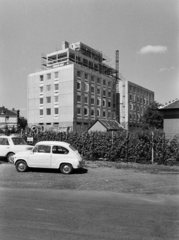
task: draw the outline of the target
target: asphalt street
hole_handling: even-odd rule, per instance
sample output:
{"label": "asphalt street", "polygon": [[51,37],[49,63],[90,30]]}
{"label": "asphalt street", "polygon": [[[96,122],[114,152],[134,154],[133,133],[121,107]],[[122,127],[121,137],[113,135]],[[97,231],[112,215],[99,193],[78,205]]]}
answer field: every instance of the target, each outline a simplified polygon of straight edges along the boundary
{"label": "asphalt street", "polygon": [[108,192],[65,190],[57,189],[53,190],[47,189],[34,189],[6,188],[0,187],[0,240],[47,240],[52,239],[67,240],[116,240],[118,239],[125,240],[175,240],[179,239],[179,195],[155,195],[116,193]]}

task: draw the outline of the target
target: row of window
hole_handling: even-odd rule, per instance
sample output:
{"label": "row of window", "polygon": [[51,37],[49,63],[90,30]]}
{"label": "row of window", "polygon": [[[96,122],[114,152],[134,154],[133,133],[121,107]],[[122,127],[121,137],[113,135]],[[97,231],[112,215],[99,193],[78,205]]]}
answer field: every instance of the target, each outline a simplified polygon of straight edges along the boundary
{"label": "row of window", "polygon": [[[46,110],[46,115],[52,115],[52,109],[51,108],[47,108],[44,110],[45,109],[40,109],[39,112],[40,116],[43,116],[45,113],[44,111]],[[54,114],[57,115],[59,114],[59,108],[54,108]]]}
{"label": "row of window", "polygon": [[132,92],[147,96],[148,98],[152,99],[153,95],[153,94],[146,91],[140,88],[133,86],[130,85],[129,88],[131,93]]}
{"label": "row of window", "polygon": [[96,114],[96,117],[101,117],[106,118],[106,117],[110,118],[111,116],[111,112],[109,111],[108,110],[107,114],[105,110],[97,109],[96,108],[96,112],[94,108],[91,108],[89,112],[89,108],[87,107],[85,107],[82,109],[81,106],[77,106],[77,113],[78,117],[81,117],[82,115],[82,110],[84,115],[86,117],[90,116],[89,115],[89,113],[91,117],[95,117]]}
{"label": "row of window", "polygon": [[[46,96],[46,103],[51,103],[52,97],[48,96],[47,98]],[[58,96],[54,96],[54,102],[57,103],[59,102],[59,100]],[[44,104],[44,98],[40,98],[39,100],[40,104]]]}
{"label": "row of window", "polygon": [[[59,84],[54,84],[54,91],[58,91],[59,89]],[[49,91],[51,91],[51,85],[49,84],[50,85],[46,85],[46,89],[47,93]],[[40,86],[40,92],[41,94],[44,90],[44,86]]]}
{"label": "row of window", "polygon": [[[95,105],[96,104],[97,106],[101,106],[102,105],[104,107],[108,106],[109,109],[111,106],[111,102],[109,99],[106,104],[106,99],[101,99],[99,98],[95,99],[94,96],[91,96],[91,97],[90,101],[88,96],[84,96],[84,103],[87,104]],[[80,103],[81,105],[82,100],[82,96],[78,94],[77,97],[77,103]]]}
{"label": "row of window", "polygon": [[77,77],[78,79],[82,79],[83,78],[87,81],[91,80],[91,83],[95,83],[95,82],[99,85],[103,84],[103,86],[107,86],[108,88],[112,87],[112,82],[110,81],[105,80],[107,79],[102,79],[98,77],[97,78],[93,76],[90,76],[89,74],[81,72],[82,71],[77,71]]}
{"label": "row of window", "polygon": [[[111,97],[111,91],[104,89],[99,88],[101,87],[97,87],[96,91],[97,95],[101,95],[102,92],[103,96],[104,96],[108,95],[106,96]],[[95,93],[95,86],[93,85],[92,84],[90,88],[88,83],[84,83],[84,92],[89,92],[90,89],[92,95],[93,94]],[[82,90],[82,85],[81,81],[78,80],[77,83],[77,90],[80,91]]]}
{"label": "row of window", "polygon": [[141,106],[130,103],[130,110],[138,111],[139,112],[140,110],[142,114],[144,109],[146,109]]}
{"label": "row of window", "polygon": [[144,98],[141,96],[142,97],[138,96],[136,98],[136,95],[134,95],[130,94],[129,96],[129,100],[135,102],[142,103],[140,104],[145,104],[149,105],[150,102],[151,104],[151,100],[149,101],[148,99]]}
{"label": "row of window", "polygon": [[[49,80],[53,79],[52,78],[52,73],[48,73],[46,75],[46,79]],[[54,73],[54,78],[57,79],[59,78],[59,73],[58,72],[54,72],[53,75]],[[40,75],[40,82],[43,82],[45,77],[43,76],[45,75]]]}
{"label": "row of window", "polygon": [[140,121],[142,115],[141,115],[138,113],[130,113],[129,116],[129,120],[132,121]]}
{"label": "row of window", "polygon": [[[101,117],[105,118],[107,117],[106,112],[105,110],[97,109],[96,110],[96,117]],[[40,109],[39,112],[40,116],[43,116],[44,115],[44,111],[46,111],[46,115],[52,115],[52,110],[51,108],[47,108],[44,110],[45,109]],[[83,109],[83,113],[85,117],[88,117],[89,115],[89,109],[88,107],[84,107]],[[79,106],[77,106],[77,115],[80,116],[82,115],[82,108]],[[91,117],[95,117],[95,109],[91,108],[91,112],[90,113]],[[59,108],[54,108],[53,111],[54,111],[54,115],[58,115],[59,113]],[[108,118],[112,117],[111,116],[111,112],[109,110],[108,112]]]}

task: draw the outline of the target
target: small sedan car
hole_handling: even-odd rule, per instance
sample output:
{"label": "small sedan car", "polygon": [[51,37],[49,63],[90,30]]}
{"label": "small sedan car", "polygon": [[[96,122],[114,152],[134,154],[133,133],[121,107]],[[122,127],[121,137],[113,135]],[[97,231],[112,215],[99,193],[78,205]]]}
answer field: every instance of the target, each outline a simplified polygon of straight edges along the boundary
{"label": "small sedan car", "polygon": [[32,146],[27,144],[25,140],[21,137],[15,136],[10,136],[2,135],[4,136],[0,136],[0,157],[6,157],[9,162],[10,162],[10,160],[11,156],[18,152],[23,151],[30,150],[34,147]]}
{"label": "small sedan car", "polygon": [[15,164],[17,172],[22,172],[26,171],[28,167],[31,168],[40,168],[59,169],[63,174],[67,174],[71,173],[73,169],[81,168],[84,166],[84,162],[81,156],[77,150],[68,143],[64,142],[56,141],[42,141],[37,143],[31,151],[29,151],[21,152],[17,153],[11,157],[11,161]]}

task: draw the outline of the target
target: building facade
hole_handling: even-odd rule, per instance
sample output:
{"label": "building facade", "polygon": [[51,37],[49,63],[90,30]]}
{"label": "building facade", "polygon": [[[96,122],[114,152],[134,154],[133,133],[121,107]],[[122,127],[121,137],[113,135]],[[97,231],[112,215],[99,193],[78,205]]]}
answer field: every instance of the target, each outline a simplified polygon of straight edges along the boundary
{"label": "building facade", "polygon": [[7,131],[7,129],[11,130],[12,128],[17,129],[18,121],[18,117],[17,113],[18,111],[14,109],[10,110],[6,108],[3,106],[4,107],[0,107],[0,132],[2,133]]}
{"label": "building facade", "polygon": [[122,77],[121,76],[121,81],[119,81],[118,89],[120,94],[120,124],[124,126],[126,130],[136,130],[141,128],[142,126],[141,121],[140,121],[144,113],[144,112],[149,104],[154,101],[154,92],[150,90],[131,82],[126,80]]}
{"label": "building facade", "polygon": [[179,98],[176,99],[167,103],[159,108],[159,111],[163,113],[164,121],[164,130],[166,138],[170,139],[177,135],[178,137],[179,135]]}
{"label": "building facade", "polygon": [[104,57],[102,53],[80,42],[71,44],[67,42],[62,42],[62,50],[58,51],[42,56],[42,70],[35,73],[29,74],[27,82],[27,117],[29,126],[36,125],[40,125],[44,129],[54,128],[59,129],[84,130],[90,126],[91,122],[98,118],[107,119],[112,120],[116,118],[115,114],[116,110],[116,70],[112,68],[104,63]]}

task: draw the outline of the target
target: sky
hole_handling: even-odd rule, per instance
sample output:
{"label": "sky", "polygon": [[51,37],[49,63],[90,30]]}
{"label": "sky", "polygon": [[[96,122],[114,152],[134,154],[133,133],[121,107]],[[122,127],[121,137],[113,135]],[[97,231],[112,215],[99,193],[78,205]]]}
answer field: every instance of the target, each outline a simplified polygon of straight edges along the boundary
{"label": "sky", "polygon": [[154,91],[156,101],[162,104],[175,99],[179,97],[179,0],[0,0],[0,105],[10,109],[20,109],[20,115],[26,117],[27,93],[27,75],[41,70],[41,57],[42,53],[46,54],[61,49],[62,42],[67,41],[71,43],[80,41],[89,46],[103,52],[107,57],[107,64],[115,68],[115,51],[119,49],[119,66],[120,72],[125,79]]}

